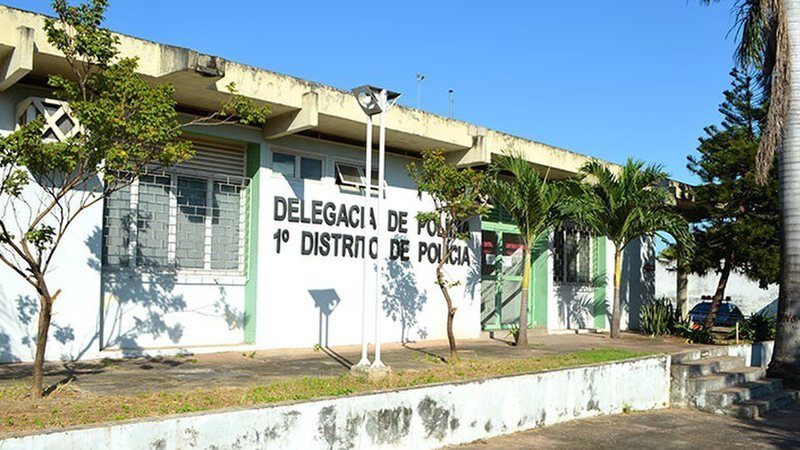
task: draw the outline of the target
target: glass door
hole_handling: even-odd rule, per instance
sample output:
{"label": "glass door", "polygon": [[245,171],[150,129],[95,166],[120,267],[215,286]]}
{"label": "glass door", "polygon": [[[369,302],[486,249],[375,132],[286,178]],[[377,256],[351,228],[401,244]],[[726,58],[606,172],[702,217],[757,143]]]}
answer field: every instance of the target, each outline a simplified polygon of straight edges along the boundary
{"label": "glass door", "polygon": [[[512,324],[518,323],[522,290],[522,282],[524,267],[524,246],[522,237],[517,233],[499,230],[482,230],[482,248],[481,271],[482,276],[481,293],[481,324],[483,329],[510,328]],[[529,323],[532,323],[530,313],[532,306],[529,301]]]}

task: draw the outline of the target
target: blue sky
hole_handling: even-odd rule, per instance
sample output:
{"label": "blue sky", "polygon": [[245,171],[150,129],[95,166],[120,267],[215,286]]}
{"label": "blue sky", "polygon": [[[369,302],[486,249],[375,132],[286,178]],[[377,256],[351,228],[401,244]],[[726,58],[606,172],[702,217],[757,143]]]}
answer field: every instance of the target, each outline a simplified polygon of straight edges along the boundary
{"label": "blue sky", "polygon": [[[732,66],[735,36],[730,34],[732,0],[724,0],[711,7],[703,7],[698,0],[529,1],[407,0],[401,2],[305,1],[112,0],[107,23],[113,30],[160,42],[177,45],[345,89],[369,82],[404,93],[402,103],[417,106],[416,72],[424,73],[422,109],[448,115],[448,89],[454,89],[456,118],[616,162],[630,156],[664,164],[675,179],[696,181],[685,167],[686,155],[694,151],[703,127],[719,121],[718,107]],[[0,0],[4,4],[40,12],[50,12],[49,0]]]}

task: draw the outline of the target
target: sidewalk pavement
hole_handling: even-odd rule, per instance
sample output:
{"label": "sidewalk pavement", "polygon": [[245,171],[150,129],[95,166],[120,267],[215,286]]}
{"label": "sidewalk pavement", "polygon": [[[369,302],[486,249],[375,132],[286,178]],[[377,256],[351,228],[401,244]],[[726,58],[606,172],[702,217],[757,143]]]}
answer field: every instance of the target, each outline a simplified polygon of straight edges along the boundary
{"label": "sidewalk pavement", "polygon": [[715,449],[721,448],[774,449],[800,449],[800,403],[791,408],[774,412],[767,417],[749,420],[711,414],[687,409],[669,409],[650,412],[605,416],[575,421],[475,442],[470,444],[449,448],[453,450],[518,450],[534,448],[538,450],[555,449]]}
{"label": "sidewalk pavement", "polygon": [[[360,359],[360,346],[330,348],[278,350],[247,352],[228,352],[186,356],[138,358],[47,364],[45,382],[49,384],[62,383],[69,380],[72,387],[83,391],[113,395],[127,395],[151,392],[228,386],[233,387],[246,387],[294,377],[331,376],[347,373],[350,366]],[[532,336],[530,348],[518,349],[510,345],[510,339],[480,339],[459,341],[459,354],[462,359],[487,358],[493,359],[524,358],[599,348],[619,348],[655,352],[672,353],[699,347],[674,338],[653,339],[627,332],[622,339],[612,340],[605,334],[580,334]],[[433,366],[449,354],[446,341],[422,341],[408,344],[386,344],[382,346],[383,361],[397,371],[420,370]],[[31,363],[0,364],[0,386],[21,381],[31,376]]]}

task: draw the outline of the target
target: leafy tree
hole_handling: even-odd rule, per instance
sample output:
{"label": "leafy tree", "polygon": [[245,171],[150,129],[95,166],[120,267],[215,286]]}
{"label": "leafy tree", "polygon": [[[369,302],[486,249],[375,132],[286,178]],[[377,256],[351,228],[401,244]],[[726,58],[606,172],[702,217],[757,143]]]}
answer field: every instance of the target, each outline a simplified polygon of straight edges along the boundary
{"label": "leafy tree", "polygon": [[52,261],[65,234],[80,214],[113,192],[126,186],[147,170],[176,164],[193,157],[190,143],[182,138],[182,129],[189,125],[214,125],[238,120],[245,123],[263,122],[268,111],[235,94],[214,114],[184,123],[179,122],[172,85],[151,86],[136,73],[137,60],[119,56],[117,37],[101,26],[108,4],[107,0],[93,0],[89,3],[71,6],[64,0],[55,0],[52,5],[57,18],[45,20],[47,40],[64,54],[70,70],[67,76],[54,75],[48,80],[55,97],[68,103],[71,114],[80,124],[82,132],[61,141],[44,140],[42,135],[43,119],[37,118],[10,135],[0,139],[0,198],[4,202],[0,220],[0,260],[37,291],[40,306],[31,393],[36,399],[43,395],[42,384],[43,366],[53,305],[62,291],[48,282]]}
{"label": "leafy tree", "polygon": [[725,101],[719,106],[724,118],[720,127],[711,126],[704,129],[706,136],[699,139],[698,157],[688,156],[688,167],[703,182],[694,189],[699,218],[691,229],[698,248],[688,263],[691,271],[702,275],[712,271],[720,275],[717,288],[712,298],[712,306],[705,323],[706,328],[712,327],[719,307],[725,296],[727,282],[732,271],[738,271],[759,282],[762,287],[778,281],[780,260],[778,179],[772,176],[767,184],[759,184],[755,174],[755,160],[766,110],[763,100],[754,91],[754,81],[748,74],[736,69],[731,72],[732,88],[724,92]]}
{"label": "leafy tree", "polygon": [[492,175],[487,181],[486,189],[496,206],[500,207],[510,215],[519,230],[524,242],[524,262],[520,308],[519,329],[516,341],[518,347],[528,346],[527,332],[528,326],[528,300],[531,266],[531,251],[540,236],[563,221],[563,206],[566,194],[563,184],[556,181],[550,181],[540,175],[532,165],[518,154],[510,153],[493,164]]}
{"label": "leafy tree", "polygon": [[621,304],[620,288],[623,252],[630,242],[639,238],[666,232],[681,244],[682,251],[690,252],[693,244],[688,223],[673,207],[667,191],[660,187],[667,179],[667,174],[657,165],[644,166],[642,162],[629,159],[617,174],[606,165],[597,161],[588,162],[581,170],[582,182],[572,184],[573,192],[569,213],[575,215],[578,221],[588,226],[598,235],[607,237],[614,244],[614,295],[612,307],[611,338],[617,338],[620,334]]}
{"label": "leafy tree", "polygon": [[[780,152],[777,171],[780,175],[781,221],[781,268],[777,328],[773,357],[768,370],[770,376],[783,379],[789,386],[800,387],[800,213],[800,194],[797,189],[800,184],[800,84],[792,77],[800,77],[800,53],[794,46],[800,42],[800,3],[795,0],[743,0],[736,3],[734,11],[738,26],[740,42],[737,51],[737,60],[743,66],[759,71],[758,82],[769,99],[769,108],[756,162],[760,180],[765,181],[769,177],[770,169],[776,160],[775,155]],[[713,0],[700,0],[707,5]]]}
{"label": "leafy tree", "polygon": [[408,165],[407,170],[417,186],[420,197],[427,193],[433,200],[434,210],[417,213],[417,220],[424,225],[433,223],[441,240],[440,258],[435,268],[436,280],[447,306],[447,331],[451,362],[455,362],[458,358],[455,337],[453,331],[453,320],[457,309],[450,294],[450,288],[459,284],[448,279],[445,273],[444,267],[451,255],[458,241],[469,240],[471,236],[466,226],[469,219],[486,212],[487,208],[482,199],[482,189],[484,182],[482,174],[471,169],[460,169],[446,160],[443,153],[437,150],[425,150],[422,154],[422,162],[419,166],[413,162]]}

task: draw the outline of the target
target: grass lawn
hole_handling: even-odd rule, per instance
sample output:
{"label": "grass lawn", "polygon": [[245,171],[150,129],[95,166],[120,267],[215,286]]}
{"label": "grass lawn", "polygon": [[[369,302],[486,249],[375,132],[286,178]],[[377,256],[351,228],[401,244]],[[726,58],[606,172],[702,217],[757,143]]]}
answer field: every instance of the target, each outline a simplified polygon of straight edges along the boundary
{"label": "grass lawn", "polygon": [[19,432],[48,429],[208,410],[230,407],[257,405],[288,401],[297,401],[328,397],[336,397],[378,390],[406,388],[434,383],[463,381],[489,377],[520,374],[621,360],[647,355],[651,353],[611,348],[605,348],[531,358],[509,359],[483,359],[463,360],[454,364],[436,362],[429,369],[396,372],[379,381],[369,381],[352,376],[294,378],[249,388],[233,387],[212,387],[188,391],[172,391],[130,396],[105,396],[81,392],[65,384],[43,400],[35,401],[28,397],[28,384],[20,383],[0,388],[0,438]]}

